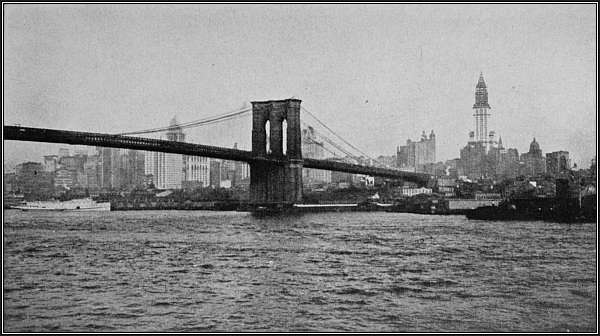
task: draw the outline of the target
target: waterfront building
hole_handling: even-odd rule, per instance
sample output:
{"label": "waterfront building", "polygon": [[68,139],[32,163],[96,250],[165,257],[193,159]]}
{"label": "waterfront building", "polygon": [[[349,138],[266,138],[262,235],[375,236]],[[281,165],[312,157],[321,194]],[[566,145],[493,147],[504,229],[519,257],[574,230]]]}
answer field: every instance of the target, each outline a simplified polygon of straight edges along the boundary
{"label": "waterfront building", "polygon": [[233,161],[227,160],[223,160],[222,159],[220,168],[221,170],[221,184],[220,182],[221,187],[228,188],[232,186],[235,178],[235,162]]}
{"label": "waterfront building", "polygon": [[389,168],[393,168],[396,167],[397,163],[397,155],[391,155],[387,156],[381,155],[376,158],[377,162],[385,167]]}
{"label": "waterfront building", "polygon": [[15,167],[16,189],[28,199],[34,198],[41,195],[50,195],[53,191],[53,173],[44,171],[44,168],[42,164],[37,162],[26,162],[19,164]]}
{"label": "waterfront building", "polygon": [[[250,179],[249,180],[250,174],[250,167],[248,163],[239,161],[232,161],[233,170],[232,183],[232,187],[238,187],[242,188],[249,187]],[[233,149],[238,149],[237,142],[233,145]]]}
{"label": "waterfront building", "polygon": [[[183,155],[179,154],[152,152],[147,152],[145,159],[145,175],[153,175],[153,183],[157,189],[182,189],[182,182],[185,177],[185,168]],[[171,120],[169,129],[166,133],[167,140],[183,142],[185,141],[185,136],[175,117]]]}
{"label": "waterfront building", "polygon": [[500,200],[502,199],[502,195],[500,193],[482,192],[479,191],[475,192],[475,200]]}
{"label": "waterfront building", "polygon": [[140,187],[144,186],[145,174],[145,156],[143,152],[135,150],[130,150],[128,158],[129,162],[131,181],[132,185],[137,186],[135,187]]}
{"label": "waterfront building", "polygon": [[115,190],[119,190],[121,188],[123,169],[122,157],[121,153],[122,149],[115,149],[111,148],[110,153],[110,178],[109,176],[110,181],[111,189]]}
{"label": "waterfront building", "polygon": [[547,173],[555,177],[561,174],[570,170],[570,166],[569,153],[568,151],[554,151],[556,152],[546,153],[546,169]]}
{"label": "waterfront building", "polygon": [[444,164],[446,168],[446,175],[454,179],[458,179],[458,171],[460,164],[460,158],[454,158],[456,159],[451,159],[444,162]]}
{"label": "waterfront building", "polygon": [[410,197],[415,195],[424,194],[432,194],[432,189],[430,188],[423,187],[417,188],[409,186],[403,186],[401,189],[401,194],[404,196]]}
{"label": "waterfront building", "polygon": [[446,167],[443,162],[439,162],[435,163],[430,163],[423,165],[423,172],[437,177],[446,175]]}
{"label": "waterfront building", "polygon": [[[301,150],[304,158],[323,159],[325,158],[324,146],[323,141],[320,140],[315,132],[314,128],[309,126],[309,127],[302,130]],[[310,187],[317,186],[321,184],[327,184],[332,182],[332,175],[330,171],[306,168],[308,169],[302,169],[302,173],[303,185],[306,187]]]}
{"label": "waterfront building", "polygon": [[456,193],[456,189],[458,185],[456,180],[457,179],[450,176],[443,176],[437,178],[437,192],[445,197],[454,197]]}
{"label": "waterfront building", "polygon": [[248,163],[244,162],[236,161],[235,164],[235,173],[234,186],[239,187],[249,187],[250,179],[249,180],[250,174],[250,167]]}
{"label": "waterfront building", "polygon": [[145,171],[145,157],[144,153],[136,150],[115,150],[113,158],[113,167],[112,171],[113,177],[112,179],[113,183],[112,187],[117,190],[124,189],[131,189],[141,187],[144,185]]}
{"label": "waterfront building", "polygon": [[157,189],[179,189],[182,187],[183,173],[183,160],[181,155],[177,154],[153,152],[149,154],[154,157],[150,160],[152,165],[151,168],[154,168],[150,174],[153,176],[153,183]]}
{"label": "waterfront building", "polygon": [[500,179],[512,179],[518,176],[519,170],[519,151],[515,148],[510,148],[501,152],[499,155],[498,165],[496,167],[496,176]]}
{"label": "waterfront building", "polygon": [[84,185],[88,190],[93,191],[98,191],[100,188],[99,182],[98,155],[93,155],[88,157],[84,165],[83,177],[86,181]]}
{"label": "waterfront building", "polygon": [[198,182],[192,184],[200,187],[208,187],[210,184],[210,171],[209,158],[196,156],[188,156],[184,156],[185,160],[185,182]]}
{"label": "waterfront building", "polygon": [[428,138],[424,130],[422,133],[421,138],[417,143],[409,139],[408,139],[405,146],[398,146],[396,156],[396,167],[401,168],[407,168],[417,172],[425,172],[425,166],[428,164],[435,163],[436,153],[436,137],[433,130],[432,130]]}
{"label": "waterfront building", "polygon": [[209,161],[209,165],[210,173],[209,171],[210,182],[210,186],[214,188],[220,188],[221,186],[221,161],[223,160],[217,159],[212,159],[210,160]]}
{"label": "waterfront building", "polygon": [[58,156],[56,155],[48,155],[44,156],[44,171],[52,173],[55,172],[58,167]]}
{"label": "waterfront building", "polygon": [[484,143],[476,141],[474,132],[470,132],[470,139],[466,146],[460,150],[460,167],[458,171],[458,176],[465,176],[471,180],[477,180],[485,177],[487,156],[486,158],[486,146]]}
{"label": "waterfront building", "polygon": [[76,171],[68,169],[63,167],[56,170],[54,178],[54,187],[60,189],[70,190],[74,187],[76,178]]}
{"label": "waterfront building", "polygon": [[[331,171],[330,173],[331,183],[340,188],[347,188],[355,183],[359,183],[363,175],[347,173],[345,172]],[[328,158],[328,160],[349,163],[356,164],[359,162],[355,159],[350,157],[340,158],[334,157],[332,158]]]}
{"label": "waterfront building", "polygon": [[112,189],[112,159],[113,157],[111,148],[97,147],[97,156],[98,158],[97,162],[98,170],[97,174],[98,178],[98,184],[101,189],[108,190]]}
{"label": "waterfront building", "polygon": [[85,162],[85,157],[79,156],[64,156],[59,158],[58,163],[60,167],[61,168],[65,168],[72,171],[83,171],[83,166]]}

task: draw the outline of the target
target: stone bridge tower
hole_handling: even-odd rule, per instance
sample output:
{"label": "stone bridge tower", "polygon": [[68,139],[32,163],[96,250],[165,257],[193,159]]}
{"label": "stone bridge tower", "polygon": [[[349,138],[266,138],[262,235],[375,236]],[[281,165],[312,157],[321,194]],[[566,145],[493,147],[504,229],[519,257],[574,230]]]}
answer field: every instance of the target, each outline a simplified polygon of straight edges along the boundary
{"label": "stone bridge tower", "polygon": [[[300,99],[287,99],[285,100],[277,100],[257,102],[252,102],[252,153],[259,159],[250,165],[250,201],[256,205],[263,204],[272,205],[276,204],[289,205],[300,202],[302,198],[302,170],[303,162],[301,150]],[[271,162],[261,162],[259,158],[266,158],[279,160],[279,165]],[[284,141],[284,128],[285,130],[285,144]],[[267,134],[267,123],[269,129]]]}

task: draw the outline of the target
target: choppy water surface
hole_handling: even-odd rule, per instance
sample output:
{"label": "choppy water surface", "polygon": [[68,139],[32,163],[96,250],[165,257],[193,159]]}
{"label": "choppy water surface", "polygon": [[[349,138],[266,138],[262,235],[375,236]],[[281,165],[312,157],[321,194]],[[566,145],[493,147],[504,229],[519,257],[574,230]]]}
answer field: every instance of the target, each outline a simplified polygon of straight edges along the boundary
{"label": "choppy water surface", "polygon": [[198,332],[219,331],[362,331],[384,332],[533,331],[596,331],[597,318],[596,253],[596,224],[561,224],[538,222],[497,222],[469,221],[460,216],[429,216],[395,213],[325,213],[279,218],[255,218],[244,212],[162,211],[74,213],[22,212],[4,211],[4,332],[48,332],[71,331],[105,332],[132,331]]}

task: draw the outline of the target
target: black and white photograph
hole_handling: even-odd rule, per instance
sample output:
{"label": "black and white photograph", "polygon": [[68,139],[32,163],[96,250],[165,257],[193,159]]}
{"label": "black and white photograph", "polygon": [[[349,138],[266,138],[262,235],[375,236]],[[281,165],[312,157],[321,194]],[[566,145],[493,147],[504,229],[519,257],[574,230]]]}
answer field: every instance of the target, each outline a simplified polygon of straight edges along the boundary
{"label": "black and white photograph", "polygon": [[11,334],[108,333],[483,333],[598,333],[598,293],[597,222],[598,2],[562,3],[232,3],[100,3],[2,2],[3,113],[2,332]]}

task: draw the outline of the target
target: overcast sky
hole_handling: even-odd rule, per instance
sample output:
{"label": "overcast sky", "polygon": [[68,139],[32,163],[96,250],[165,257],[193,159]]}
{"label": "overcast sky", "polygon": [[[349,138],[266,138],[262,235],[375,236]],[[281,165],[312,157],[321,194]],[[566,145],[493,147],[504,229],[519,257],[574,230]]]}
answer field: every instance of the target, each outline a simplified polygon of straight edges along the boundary
{"label": "overcast sky", "polygon": [[[505,145],[526,152],[534,135],[544,153],[567,149],[573,161],[586,167],[596,154],[597,84],[597,8],[595,4],[566,5],[502,4],[474,5],[439,4],[323,5],[276,5],[140,4],[118,5],[102,4],[66,5],[4,4],[4,75],[3,124],[111,133],[165,126],[175,114],[181,123],[237,109],[247,101],[293,98],[302,99],[302,105],[348,140],[371,155],[390,155],[409,138],[417,141],[423,129],[437,133],[437,160],[456,158],[468,139],[468,132],[474,129],[473,109],[475,84],[482,71],[488,86],[491,117],[488,128],[501,136]],[[5,141],[4,162],[41,161],[41,155],[57,152],[58,145]],[[249,139],[249,128],[242,137]],[[191,142],[202,138],[189,136]]]}

